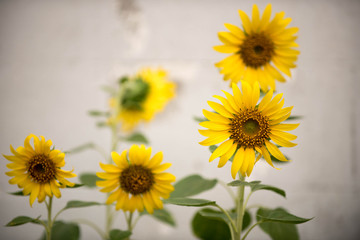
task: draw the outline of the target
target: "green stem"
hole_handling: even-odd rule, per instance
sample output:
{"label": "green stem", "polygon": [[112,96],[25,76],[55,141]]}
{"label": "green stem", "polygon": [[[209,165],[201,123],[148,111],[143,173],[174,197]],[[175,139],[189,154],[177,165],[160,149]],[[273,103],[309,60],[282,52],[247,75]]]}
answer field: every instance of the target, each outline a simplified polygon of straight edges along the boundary
{"label": "green stem", "polygon": [[247,231],[244,236],[241,240],[245,240],[248,235],[253,228],[258,225],[264,222],[263,220],[260,221],[252,225]]}
{"label": "green stem", "polygon": [[253,192],[250,190],[249,194],[248,194],[244,204],[243,211],[244,212],[245,212],[248,202]]}
{"label": "green stem", "polygon": [[[107,205],[106,208],[106,221],[105,232],[108,233],[110,232],[113,221],[112,207],[111,205]],[[116,150],[118,141],[117,132],[117,126],[115,122],[111,127],[112,136],[111,151],[111,152]],[[108,160],[108,163],[111,164],[113,163],[111,156],[111,154]],[[108,198],[110,194],[108,192],[107,197]]]}
{"label": "green stem", "polygon": [[[243,221],[244,207],[244,193],[245,185],[241,185],[238,189],[238,193],[237,212],[237,229],[236,233],[235,240],[240,240],[241,238],[241,234]],[[246,178],[242,176],[240,172],[239,173],[239,179],[240,181],[244,181],[245,179]]]}
{"label": "green stem", "polygon": [[236,232],[237,232],[237,228],[233,220],[226,210],[221,207],[217,204],[214,205],[221,210],[227,217],[231,225],[231,229],[232,229]]}
{"label": "green stem", "polygon": [[48,214],[48,218],[46,232],[46,240],[51,240],[51,236],[52,226],[53,223],[51,218],[52,206],[52,197],[49,197],[49,202],[48,204],[46,203]]}
{"label": "green stem", "polygon": [[[126,213],[125,211],[124,214],[126,219],[128,231],[132,232],[133,228],[135,225],[132,224],[133,214],[132,212],[129,213],[129,217]],[[125,238],[125,240],[130,240],[130,237],[126,237],[128,238]]]}
{"label": "green stem", "polygon": [[72,221],[76,222],[80,224],[84,224],[87,225],[91,227],[100,235],[103,240],[109,239],[108,238],[107,234],[100,229],[97,225],[90,221],[86,219],[76,219]]}
{"label": "green stem", "polygon": [[232,190],[228,187],[226,183],[220,180],[218,180],[219,184],[225,188],[225,189],[229,194],[234,201],[236,205],[237,200],[236,197],[236,196]]}

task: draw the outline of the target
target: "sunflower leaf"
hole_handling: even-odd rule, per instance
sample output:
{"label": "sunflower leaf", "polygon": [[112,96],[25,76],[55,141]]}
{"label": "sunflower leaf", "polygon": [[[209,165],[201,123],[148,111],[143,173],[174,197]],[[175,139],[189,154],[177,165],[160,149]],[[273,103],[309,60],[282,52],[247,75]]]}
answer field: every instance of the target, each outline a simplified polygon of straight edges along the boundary
{"label": "sunflower leaf", "polygon": [[176,205],[183,206],[195,207],[210,206],[212,205],[213,206],[217,203],[214,201],[203,199],[185,198],[170,198],[164,200],[164,203]]}
{"label": "sunflower leaf", "polygon": [[10,227],[22,225],[28,223],[42,224],[41,223],[39,219],[41,217],[39,216],[36,218],[35,219],[27,216],[18,216],[13,219],[4,226],[6,226]]}
{"label": "sunflower leaf", "polygon": [[81,201],[74,200],[72,201],[67,202],[67,203],[64,209],[65,211],[65,209],[76,208],[86,207],[98,205],[102,205],[102,204],[97,202],[93,202]]}
{"label": "sunflower leaf", "polygon": [[[51,240],[65,240],[63,239],[70,240],[79,240],[80,238],[80,229],[78,224],[74,223],[69,223],[61,221],[56,221],[53,225],[51,233]],[[45,231],[40,239],[41,240],[45,240],[46,236]]]}
{"label": "sunflower leaf", "polygon": [[92,110],[87,113],[91,116],[98,117],[103,116],[107,117],[111,114],[108,112],[107,112],[96,110]]}
{"label": "sunflower leaf", "polygon": [[260,190],[266,190],[271,191],[280,195],[284,197],[285,199],[286,197],[286,192],[283,190],[279,188],[273,186],[261,184],[258,184],[250,186],[252,191],[254,192]]}
{"label": "sunflower leaf", "polygon": [[131,236],[132,233],[129,231],[125,231],[118,229],[112,229],[109,234],[109,239],[112,240],[119,240],[126,239],[130,236]]}
{"label": "sunflower leaf", "polygon": [[122,140],[130,142],[135,142],[140,143],[149,144],[149,141],[148,140],[143,134],[139,133],[135,133],[131,135],[130,136],[121,138]]}
{"label": "sunflower leaf", "polygon": [[195,236],[199,238],[200,239],[212,240],[227,239],[225,240],[231,239],[231,235],[230,230],[228,224],[221,219],[215,218],[210,218],[206,216],[202,215],[207,213],[209,214],[216,213],[214,214],[219,213],[215,210],[210,208],[204,208],[197,212],[193,218],[191,222],[192,230]]}
{"label": "sunflower leaf", "polygon": [[293,120],[302,119],[303,117],[304,116],[296,115],[291,115],[293,116],[289,116],[285,121],[287,121],[290,120],[288,121]]}
{"label": "sunflower leaf", "polygon": [[[211,219],[221,220],[229,224],[230,224],[230,222],[226,215],[223,212],[216,210],[208,208],[205,208],[197,212],[202,216]],[[243,219],[243,224],[242,229],[245,229],[250,225],[251,221],[251,216],[249,212],[247,211],[245,211]],[[232,210],[228,211],[230,217],[235,221],[236,221],[237,214],[235,209],[230,209]]]}
{"label": "sunflower leaf", "polygon": [[238,186],[247,186],[252,187],[257,185],[260,184],[261,181],[255,181],[249,182],[237,180],[233,181],[227,184],[229,186],[237,187]]}
{"label": "sunflower leaf", "polygon": [[101,179],[97,177],[95,173],[84,173],[80,175],[80,181],[83,185],[87,187],[92,188],[96,187],[96,181],[102,180]]}
{"label": "sunflower leaf", "polygon": [[84,184],[77,184],[77,183],[73,186],[66,186],[66,188],[78,188],[84,186]]}
{"label": "sunflower leaf", "polygon": [[197,122],[202,122],[207,121],[209,120],[203,117],[194,116],[193,119]]}
{"label": "sunflower leaf", "polygon": [[149,214],[146,210],[141,213],[140,215],[148,215],[154,218],[159,221],[167,224],[174,227],[176,226],[176,223],[170,211],[165,208],[161,209],[155,209],[153,213],[154,214]]}
{"label": "sunflower leaf", "polygon": [[300,224],[308,221],[312,219],[313,218],[304,218],[298,217],[287,212],[285,209],[281,208],[272,209],[264,208],[259,208],[256,215],[257,215],[257,219],[265,221],[287,223],[296,224]]}
{"label": "sunflower leaf", "polygon": [[205,179],[199,175],[195,174],[196,175],[191,175],[184,178],[177,182],[174,186],[175,190],[171,193],[170,198],[177,198],[181,197],[182,198],[196,195],[208,190],[212,189],[217,183],[217,179]]}
{"label": "sunflower leaf", "polygon": [[14,192],[8,193],[15,196],[25,196],[23,193],[23,191],[18,191]]}

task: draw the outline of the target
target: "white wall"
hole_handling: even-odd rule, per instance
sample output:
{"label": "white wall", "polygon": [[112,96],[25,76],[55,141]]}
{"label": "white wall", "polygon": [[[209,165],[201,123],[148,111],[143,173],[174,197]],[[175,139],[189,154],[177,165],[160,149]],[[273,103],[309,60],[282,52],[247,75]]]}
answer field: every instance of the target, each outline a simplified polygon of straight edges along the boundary
{"label": "white wall", "polygon": [[[198,125],[191,118],[200,115],[203,108],[210,109],[205,102],[228,87],[213,64],[226,56],[212,50],[212,46],[219,44],[216,32],[225,30],[223,23],[227,22],[240,25],[237,8],[251,13],[252,1],[231,1],[203,0],[199,1],[132,0],[105,1],[95,0],[48,1],[21,1],[1,0],[0,5],[0,122],[0,153],[10,154],[9,145],[20,146],[27,135],[32,133],[52,139],[57,148],[64,150],[92,140],[108,149],[110,134],[107,130],[95,129],[95,121],[86,114],[89,109],[105,109],[107,105],[106,94],[100,90],[101,85],[109,84],[121,74],[132,74],[141,66],[162,66],[168,70],[172,79],[178,83],[177,97],[153,123],[143,128],[155,151],[164,151],[165,161],[174,163],[170,171],[179,178],[194,172],[210,178],[215,177],[227,182],[231,181],[229,164],[218,170],[216,161],[208,163],[209,151],[197,143],[203,138],[197,133]],[[301,54],[292,80],[285,84],[277,84],[279,91],[284,92],[287,106],[295,105],[292,113],[305,116],[296,132],[298,136],[296,148],[285,150],[294,159],[279,172],[264,164],[257,164],[251,178],[286,189],[287,200],[267,192],[254,194],[252,203],[263,202],[269,206],[284,206],[297,215],[316,219],[298,226],[303,240],[357,239],[359,233],[358,222],[360,215],[359,199],[360,195],[359,130],[360,109],[358,93],[360,89],[359,24],[360,2],[355,0],[331,1],[298,1],[272,0],[274,12],[284,11],[293,19],[292,26],[300,27],[299,40]],[[42,231],[41,227],[29,224],[15,228],[2,227],[15,216],[22,215],[34,216],[45,215],[44,206],[36,203],[30,209],[27,198],[15,197],[5,193],[17,190],[16,186],[7,184],[9,177],[5,175],[7,161],[3,157],[0,163],[0,239],[37,239]],[[193,239],[190,228],[190,220],[195,209],[168,206],[177,218],[178,227],[174,229],[146,218],[139,221],[133,239]],[[74,167],[76,173],[100,170],[98,164],[102,159],[96,152],[89,151],[76,155],[66,157],[67,169]],[[63,197],[55,202],[55,209],[59,209],[69,200],[75,199],[104,201],[105,196],[100,192],[81,189],[76,191],[62,190]],[[65,219],[88,218],[102,226],[104,219],[103,207],[94,207],[65,213],[61,216]],[[221,186],[199,197],[214,198],[223,206],[230,207],[232,203]],[[82,239],[99,239],[94,231],[86,226],[82,228]],[[259,230],[250,234],[249,239],[270,239]],[[119,227],[125,226],[121,214],[116,223]],[[258,1],[260,10],[264,9],[268,1]],[[128,147],[124,144],[119,149]]]}

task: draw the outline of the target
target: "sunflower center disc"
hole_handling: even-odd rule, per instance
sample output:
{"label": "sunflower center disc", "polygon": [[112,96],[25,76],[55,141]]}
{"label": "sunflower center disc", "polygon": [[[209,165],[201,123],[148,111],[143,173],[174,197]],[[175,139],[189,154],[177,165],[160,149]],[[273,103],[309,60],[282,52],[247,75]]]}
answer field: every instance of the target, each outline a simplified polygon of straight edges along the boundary
{"label": "sunflower center disc", "polygon": [[242,59],[246,66],[257,68],[262,66],[269,62],[272,58],[274,54],[274,43],[263,33],[256,33],[254,34],[248,35],[240,47],[240,54]]}
{"label": "sunflower center disc", "polygon": [[270,130],[269,123],[269,119],[261,114],[258,110],[254,109],[246,109],[233,118],[230,124],[231,128],[230,129],[231,136],[229,137],[237,143],[239,147],[243,146],[248,148],[261,147],[269,137]]}
{"label": "sunflower center disc", "polygon": [[137,195],[149,191],[154,182],[154,177],[151,171],[148,169],[140,165],[131,165],[121,173],[120,177],[120,181],[121,187],[124,191],[132,194],[133,195]]}
{"label": "sunflower center disc", "polygon": [[29,161],[28,170],[28,171],[30,175],[33,179],[35,181],[38,183],[47,183],[51,180],[55,178],[55,173],[56,171],[54,163],[46,156],[42,154],[38,154],[40,155],[36,155]]}

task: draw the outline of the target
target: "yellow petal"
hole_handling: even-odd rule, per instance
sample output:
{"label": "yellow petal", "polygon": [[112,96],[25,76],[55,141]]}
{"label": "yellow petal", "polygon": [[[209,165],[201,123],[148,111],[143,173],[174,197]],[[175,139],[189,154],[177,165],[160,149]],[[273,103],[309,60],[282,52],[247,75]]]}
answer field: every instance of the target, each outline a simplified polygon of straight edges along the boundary
{"label": "yellow petal", "polygon": [[153,168],[152,167],[152,172],[154,173],[158,173],[162,172],[166,170],[170,167],[171,167],[172,164],[170,163],[165,163],[160,165],[159,165]]}
{"label": "yellow petal", "polygon": [[268,23],[269,23],[271,15],[271,8],[272,8],[271,4],[268,4],[265,9],[263,13],[262,17],[260,21],[259,27],[259,31],[260,31],[264,30]]}
{"label": "yellow petal", "polygon": [[206,118],[211,121],[220,123],[224,124],[228,124],[231,123],[231,120],[219,114],[205,110],[206,109],[203,109],[203,113]]}
{"label": "yellow petal", "polygon": [[237,113],[237,110],[234,109],[226,98],[225,98],[221,96],[215,95],[212,97],[216,98],[221,101],[221,102],[224,107],[229,113],[233,114]]}
{"label": "yellow petal", "polygon": [[219,52],[222,53],[234,53],[239,51],[239,47],[227,45],[221,45],[217,46],[214,46],[213,48],[214,50]]}
{"label": "yellow petal", "polygon": [[162,162],[163,156],[163,152],[159,152],[155,154],[149,162],[145,164],[145,166],[151,169],[157,166]]}
{"label": "yellow petal", "polygon": [[32,207],[32,205],[37,197],[38,197],[40,189],[40,184],[34,184],[30,195],[29,202],[30,200],[30,204]]}
{"label": "yellow petal", "polygon": [[122,190],[120,189],[118,189],[118,190],[110,194],[107,200],[106,199],[106,204],[111,204],[115,201],[119,199],[120,194]]}
{"label": "yellow petal", "polygon": [[227,23],[224,24],[227,29],[234,35],[238,38],[242,40],[243,39],[245,38],[244,32],[238,27],[234,25]]}
{"label": "yellow petal", "polygon": [[100,166],[104,171],[109,172],[116,173],[120,173],[121,171],[121,169],[111,164],[104,164],[100,162],[100,164],[99,162]]}
{"label": "yellow petal", "polygon": [[174,182],[176,179],[177,178],[173,175],[169,173],[157,173],[159,174],[155,174],[154,177],[156,180],[157,181],[163,181]]}
{"label": "yellow petal", "polygon": [[148,213],[153,214],[154,210],[153,205],[154,207],[154,204],[151,197],[149,192],[148,192],[144,194],[143,195],[143,202],[146,209]]}
{"label": "yellow petal", "polygon": [[288,131],[296,129],[299,125],[300,124],[280,124],[272,126],[271,127],[272,131],[273,130]]}
{"label": "yellow petal", "polygon": [[253,5],[252,14],[252,27],[254,32],[257,32],[258,30],[259,25],[260,21],[260,16],[258,8],[256,4]]}
{"label": "yellow petal", "polygon": [[270,153],[276,158],[281,161],[288,161],[285,157],[281,152],[275,145],[268,141],[265,141],[265,144]]}
{"label": "yellow petal", "polygon": [[220,156],[220,159],[218,164],[218,168],[220,168],[224,166],[231,157],[232,157],[236,150],[237,146],[238,145],[234,143],[230,148],[224,155]]}
{"label": "yellow petal", "polygon": [[238,47],[242,42],[242,40],[238,38],[234,35],[232,33],[226,32],[218,32],[218,36],[219,38],[224,44],[229,45],[237,46]]}
{"label": "yellow petal", "polygon": [[242,147],[240,148],[239,148],[234,157],[231,168],[231,172],[233,179],[235,179],[237,174],[239,171],[241,166],[242,166],[244,159],[245,154],[244,153],[244,148]]}
{"label": "yellow petal", "polygon": [[213,109],[218,113],[223,116],[228,118],[232,118],[234,117],[232,113],[227,110],[226,110],[224,106],[218,103],[210,101],[208,101],[209,106]]}
{"label": "yellow petal", "polygon": [[217,144],[226,140],[231,136],[231,133],[227,132],[220,132],[218,135],[210,137],[205,140],[201,142],[199,142],[199,144],[205,146],[209,146]]}
{"label": "yellow petal", "polygon": [[209,160],[210,162],[214,160],[216,158],[224,154],[230,149],[233,144],[233,140],[231,139],[232,140],[228,140],[221,144],[212,154]]}
{"label": "yellow petal", "polygon": [[252,31],[251,23],[249,18],[245,12],[241,10],[238,10],[243,26],[244,30],[247,33],[245,34],[250,34],[254,31]]}
{"label": "yellow petal", "polygon": [[230,129],[230,125],[228,124],[219,123],[210,121],[205,121],[198,124],[201,126],[212,130],[219,131],[226,131]]}
{"label": "yellow petal", "polygon": [[284,147],[293,147],[297,145],[298,144],[296,144],[284,139],[284,138],[277,136],[279,135],[275,135],[271,133],[269,135],[272,141],[273,141],[277,144]]}
{"label": "yellow petal", "polygon": [[123,170],[124,169],[128,167],[129,165],[128,161],[127,160],[127,150],[124,150],[121,154],[120,156],[117,152],[114,152],[116,151],[111,152],[111,155],[113,160],[118,167]]}

